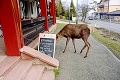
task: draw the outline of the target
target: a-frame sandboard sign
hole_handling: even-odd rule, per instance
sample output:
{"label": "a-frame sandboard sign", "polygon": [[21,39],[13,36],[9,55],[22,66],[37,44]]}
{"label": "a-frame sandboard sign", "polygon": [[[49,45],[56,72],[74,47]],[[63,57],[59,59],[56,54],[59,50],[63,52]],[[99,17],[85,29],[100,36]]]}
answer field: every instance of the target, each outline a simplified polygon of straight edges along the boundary
{"label": "a-frame sandboard sign", "polygon": [[51,34],[41,33],[39,34],[39,38],[38,51],[39,51],[47,55],[52,57],[53,58],[54,58],[55,52],[56,36],[56,34]]}

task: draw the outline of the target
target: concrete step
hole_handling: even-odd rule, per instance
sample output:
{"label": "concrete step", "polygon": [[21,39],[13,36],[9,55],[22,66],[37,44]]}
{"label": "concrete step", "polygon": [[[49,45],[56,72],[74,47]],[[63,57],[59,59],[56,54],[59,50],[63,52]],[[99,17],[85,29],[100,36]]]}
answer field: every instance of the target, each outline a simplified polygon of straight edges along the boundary
{"label": "concrete step", "polygon": [[19,50],[24,54],[26,54],[30,56],[38,58],[42,61],[52,66],[57,67],[59,66],[59,61],[58,60],[47,55],[36,50],[27,46],[25,46]]}
{"label": "concrete step", "polygon": [[28,72],[23,79],[20,80],[40,80],[43,72],[44,72],[45,67],[40,65],[33,65],[29,71]]}
{"label": "concrete step", "polygon": [[52,70],[48,70],[44,71],[44,73],[42,75],[42,76],[41,80],[55,80],[55,78],[54,71]]}
{"label": "concrete step", "polygon": [[[8,73],[5,77],[4,75],[4,80],[21,80],[23,77],[31,67],[32,65],[32,60],[20,60],[20,62]],[[33,73],[33,75],[34,75],[34,74]]]}
{"label": "concrete step", "polygon": [[1,62],[7,58],[7,56],[5,55],[0,55],[0,62]]}
{"label": "concrete step", "polygon": [[7,57],[6,59],[1,62],[0,63],[0,77],[4,76],[4,75],[10,71],[19,61],[20,59],[20,57]]}

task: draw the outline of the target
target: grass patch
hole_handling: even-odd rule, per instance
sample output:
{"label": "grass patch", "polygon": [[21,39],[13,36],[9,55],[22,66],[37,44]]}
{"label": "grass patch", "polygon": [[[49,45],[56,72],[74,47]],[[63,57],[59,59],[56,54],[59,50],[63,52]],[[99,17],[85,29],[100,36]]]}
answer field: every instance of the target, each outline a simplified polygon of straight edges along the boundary
{"label": "grass patch", "polygon": [[[64,18],[60,19],[59,17],[56,17],[56,19],[61,21],[68,22],[69,22],[69,20],[68,20]],[[71,23],[76,23],[74,21],[70,20],[70,24]]]}
{"label": "grass patch", "polygon": [[117,57],[120,59],[120,42],[112,40],[110,37],[110,36],[107,35],[106,37],[106,34],[104,34],[100,31],[96,29],[93,29],[96,31],[92,32],[93,37],[97,39],[99,41],[106,45],[116,56]]}
{"label": "grass patch", "polygon": [[56,17],[57,20],[59,20],[63,21],[68,22],[68,20],[64,18]]}
{"label": "grass patch", "polygon": [[60,71],[60,67],[56,68],[58,69],[54,69],[55,78],[56,77],[59,75]]}
{"label": "grass patch", "polygon": [[57,27],[56,30],[62,29],[66,24],[57,23]]}

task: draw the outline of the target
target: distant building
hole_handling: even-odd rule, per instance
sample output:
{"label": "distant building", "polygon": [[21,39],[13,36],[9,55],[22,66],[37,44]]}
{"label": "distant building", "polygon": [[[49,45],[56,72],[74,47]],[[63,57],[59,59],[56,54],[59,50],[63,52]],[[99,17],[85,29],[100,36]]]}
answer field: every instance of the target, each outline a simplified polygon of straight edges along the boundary
{"label": "distant building", "polygon": [[116,21],[120,21],[120,1],[118,0],[101,0],[99,4],[98,2],[98,7],[97,11],[99,15],[99,18],[102,19],[110,19],[111,17],[111,19]]}

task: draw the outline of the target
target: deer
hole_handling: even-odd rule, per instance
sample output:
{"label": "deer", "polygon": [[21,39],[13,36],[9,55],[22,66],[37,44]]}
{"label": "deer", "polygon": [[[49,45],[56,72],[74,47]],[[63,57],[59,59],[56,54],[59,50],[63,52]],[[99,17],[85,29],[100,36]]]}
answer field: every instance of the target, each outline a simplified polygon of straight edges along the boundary
{"label": "deer", "polygon": [[73,52],[76,53],[75,41],[73,40],[78,39],[82,38],[82,40],[83,40],[85,44],[83,48],[81,49],[80,53],[80,55],[87,46],[87,51],[85,56],[83,57],[86,58],[87,57],[90,47],[91,46],[89,42],[88,43],[88,38],[90,34],[90,29],[89,29],[87,24],[68,24],[64,26],[56,35],[56,40],[58,41],[64,37],[67,38],[66,43],[66,45],[63,52],[64,54],[66,51],[66,50],[68,43],[70,40],[71,38],[72,40],[72,41],[74,48],[75,51]]}

